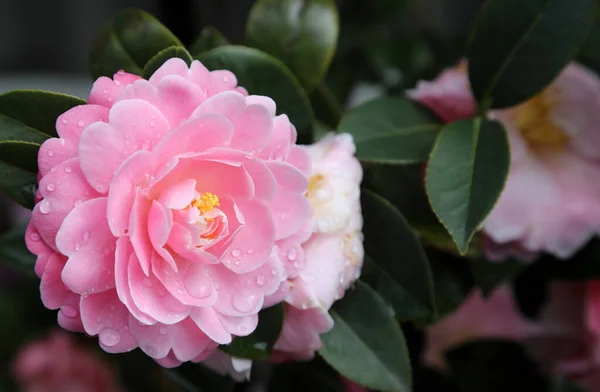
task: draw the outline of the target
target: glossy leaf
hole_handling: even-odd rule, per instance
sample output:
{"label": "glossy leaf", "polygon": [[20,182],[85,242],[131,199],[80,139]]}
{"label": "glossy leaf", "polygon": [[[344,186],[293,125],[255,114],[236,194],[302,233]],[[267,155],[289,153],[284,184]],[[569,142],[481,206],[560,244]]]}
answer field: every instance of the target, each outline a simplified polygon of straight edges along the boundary
{"label": "glossy leaf", "polygon": [[269,96],[277,103],[277,114],[286,113],[298,132],[298,140],[302,143],[310,143],[312,139],[313,115],[307,95],[292,73],[278,60],[267,54],[255,49],[239,46],[223,46],[196,56],[209,70],[225,69],[229,70],[235,74],[239,85],[247,89],[250,94]]}
{"label": "glossy leaf", "polygon": [[406,98],[382,98],[368,102],[353,109],[344,116],[338,128],[338,132],[352,134],[357,148],[356,157],[363,161],[396,164],[412,163],[425,161],[428,157],[435,140],[442,126],[439,120],[430,112],[418,104]]}
{"label": "glossy leaf", "polygon": [[266,360],[270,357],[273,347],[279,336],[283,326],[284,312],[282,303],[266,309],[261,310],[259,314],[259,322],[255,331],[248,336],[234,338],[230,344],[220,346],[220,349],[232,356],[239,358],[245,358],[262,360]]}
{"label": "glossy leaf", "polygon": [[268,392],[279,392],[283,391],[288,392],[342,392],[346,391],[339,374],[332,369],[318,357],[309,362],[293,361],[275,365],[272,369],[269,384]]}
{"label": "glossy leaf", "polygon": [[452,236],[461,253],[465,253],[473,234],[494,206],[502,191],[507,177],[510,163],[509,145],[504,128],[499,122],[479,119],[467,119],[447,125],[441,132],[431,153],[426,173],[426,187],[430,202],[437,215]]}
{"label": "glossy leaf", "polygon": [[190,47],[189,51],[193,56],[197,56],[205,52],[218,47],[228,45],[229,43],[225,37],[216,29],[210,26],[203,29],[194,42]]}
{"label": "glossy leaf", "polygon": [[496,261],[489,261],[482,258],[478,258],[469,261],[470,270],[478,287],[480,288],[484,296],[488,296],[496,287],[504,282],[512,280],[527,267],[527,263],[513,259],[505,260],[500,262]]}
{"label": "glossy leaf", "polygon": [[399,211],[384,198],[364,188],[361,193],[361,201],[364,220],[363,228],[365,253],[367,254],[365,270],[365,280],[393,305],[396,312],[396,317],[402,320],[410,320],[414,318],[423,318],[434,312],[435,308],[433,296],[433,284],[431,272],[428,260],[419,242],[407,222]]}
{"label": "glossy leaf", "polygon": [[486,107],[490,101],[493,108],[505,108],[518,104],[533,96],[551,82],[558,74],[573,58],[583,44],[592,25],[597,5],[597,0],[529,0],[525,2],[518,0],[488,0],[483,7],[475,31],[468,56],[469,66],[469,77],[475,98]]}
{"label": "glossy leaf", "polygon": [[37,161],[40,144],[32,142],[16,141],[0,141],[0,161],[35,174],[38,172],[38,166]]}
{"label": "glossy leaf", "polygon": [[333,93],[323,85],[317,85],[312,91],[310,95],[311,104],[317,120],[326,125],[329,129],[333,130],[337,128],[342,115],[342,109]]}
{"label": "glossy leaf", "polygon": [[377,390],[396,392],[410,392],[412,383],[410,361],[403,333],[394,318],[391,310],[372,288],[359,281],[352,290],[347,292],[342,300],[338,301],[333,307],[330,312],[335,322],[333,329],[322,336],[323,346],[318,352],[328,363],[343,375],[361,385]]}
{"label": "glossy leaf", "polygon": [[183,46],[179,40],[163,25],[151,15],[143,11],[135,9],[125,9],[119,13],[103,27],[93,41],[90,58],[92,75],[96,78],[103,76],[111,76],[121,69],[131,73],[140,75],[146,63],[161,51],[172,46]]}
{"label": "glossy leaf", "polygon": [[179,58],[184,60],[188,65],[188,66],[192,64],[193,59],[186,49],[180,46],[172,46],[161,51],[153,57],[147,62],[143,68],[141,75],[144,79],[149,79],[155,71],[161,67],[168,59],[173,58]]}
{"label": "glossy leaf", "polygon": [[310,90],[320,82],[325,74],[334,54],[339,29],[337,9],[334,0],[257,0],[250,13],[247,25],[247,40],[249,45],[275,56],[285,63],[296,76],[306,89]]}
{"label": "glossy leaf", "polygon": [[50,136],[57,136],[56,129],[56,120],[58,116],[75,106],[86,104],[86,101],[80,98],[60,93],[38,90],[13,90],[0,95],[0,140],[16,140],[41,143]]}
{"label": "glossy leaf", "polygon": [[36,174],[8,164],[0,161],[0,190],[7,196],[25,208],[32,209],[34,205],[35,194],[37,183]]}
{"label": "glossy leaf", "polygon": [[11,229],[11,230],[0,235],[0,261],[7,264],[17,270],[22,271],[30,275],[34,275],[34,266],[37,258],[27,250],[24,240],[27,223],[22,223]]}

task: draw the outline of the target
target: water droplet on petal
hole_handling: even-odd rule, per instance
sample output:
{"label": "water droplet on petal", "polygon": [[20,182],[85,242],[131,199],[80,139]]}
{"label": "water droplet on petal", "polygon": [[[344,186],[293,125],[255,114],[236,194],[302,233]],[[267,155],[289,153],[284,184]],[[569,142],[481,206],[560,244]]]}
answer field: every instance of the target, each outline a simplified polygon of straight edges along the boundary
{"label": "water droplet on petal", "polygon": [[50,157],[54,156],[54,150],[49,150],[47,153],[48,156]]}
{"label": "water droplet on petal", "polygon": [[78,313],[76,309],[71,306],[65,306],[61,308],[61,313],[65,316],[71,318],[72,318],[76,317]]}
{"label": "water droplet on petal", "polygon": [[63,118],[61,122],[63,123],[61,124],[67,124],[68,122],[68,120]]}
{"label": "water droplet on petal", "polygon": [[104,94],[108,94],[108,92],[105,88],[103,91]]}
{"label": "water droplet on petal", "polygon": [[150,121],[150,126],[153,127],[155,126],[155,121],[151,120],[153,121]]}
{"label": "water droplet on petal", "polygon": [[193,297],[198,299],[202,299],[206,298],[211,294],[212,290],[212,283],[209,277],[203,274],[195,274],[189,276],[184,283],[189,295]]}
{"label": "water droplet on petal", "polygon": [[238,249],[234,249],[231,253],[233,257],[239,257],[241,253],[242,252]]}
{"label": "water droplet on petal", "polygon": [[85,123],[83,123],[85,122],[81,120],[80,121],[79,120],[77,124],[79,127],[83,127]]}
{"label": "water droplet on petal", "polygon": [[258,275],[256,279],[256,283],[261,286],[265,285],[266,281],[266,279],[264,275]]}
{"label": "water droplet on petal", "polygon": [[236,265],[236,266],[241,264],[241,260],[237,259],[239,260],[235,260],[234,264]]}
{"label": "water droplet on petal", "polygon": [[48,184],[46,188],[47,190],[51,192],[55,190],[55,185],[53,184]]}
{"label": "water droplet on petal", "polygon": [[163,335],[167,333],[167,328],[163,326],[159,327],[159,332],[162,336]]}
{"label": "water droplet on petal", "polygon": [[276,269],[272,269],[271,272],[273,276],[277,275],[277,270]]}
{"label": "water droplet on petal", "polygon": [[68,173],[72,172],[72,168],[70,166],[66,166],[64,169],[65,172]]}
{"label": "water droplet on petal", "polygon": [[120,81],[116,80],[114,81],[115,85],[119,86],[121,83]]}
{"label": "water droplet on petal", "polygon": [[245,291],[239,291],[233,295],[232,300],[232,304],[234,308],[240,312],[244,313],[249,312],[255,308],[258,304],[260,300],[259,296],[253,293]]}
{"label": "water droplet on petal", "polygon": [[84,231],[83,238],[84,241],[87,241],[90,237],[90,235],[88,231]]}
{"label": "water droplet on petal", "polygon": [[295,260],[297,257],[297,250],[294,248],[293,248],[289,251],[288,255],[288,259],[291,261]]}
{"label": "water droplet on petal", "polygon": [[79,251],[80,250],[80,246],[81,247],[79,242],[75,242],[75,243],[74,247],[76,251]]}
{"label": "water droplet on petal", "polygon": [[249,254],[253,254],[255,251],[256,250],[251,248],[247,250],[248,255]]}
{"label": "water droplet on petal", "polygon": [[51,210],[50,202],[46,199],[45,199],[40,202],[40,204],[39,209],[42,214],[48,214]]}
{"label": "water droplet on petal", "polygon": [[110,347],[114,346],[120,341],[121,337],[119,332],[111,328],[105,328],[100,331],[99,336],[100,342],[104,345],[108,347]]}
{"label": "water droplet on petal", "polygon": [[56,167],[52,167],[50,171],[53,173],[56,172]]}
{"label": "water droplet on petal", "polygon": [[32,232],[30,235],[30,240],[36,242],[40,240],[40,235],[36,232]]}

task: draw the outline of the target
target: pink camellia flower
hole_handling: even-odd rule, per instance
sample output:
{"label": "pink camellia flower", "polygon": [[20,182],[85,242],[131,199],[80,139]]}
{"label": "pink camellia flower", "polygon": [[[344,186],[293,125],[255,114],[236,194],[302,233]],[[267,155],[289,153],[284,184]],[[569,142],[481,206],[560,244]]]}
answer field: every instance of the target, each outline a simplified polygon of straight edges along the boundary
{"label": "pink camellia flower", "polygon": [[77,345],[69,335],[64,332],[55,332],[43,339],[34,341],[21,348],[13,362],[12,367],[14,377],[22,392],[118,392],[122,390],[108,366],[92,353]]}
{"label": "pink camellia flower", "polygon": [[296,132],[285,114],[277,116],[275,104],[269,97],[247,95],[230,71],[209,71],[196,60],[188,67],[181,59],[170,59],[147,80],[119,71],[112,80],[103,76],[95,82],[87,105],[75,107],[59,117],[56,124],[59,138],[48,139],[39,151],[40,180],[38,198],[26,236],[27,247],[38,257],[35,269],[41,280],[41,298],[48,308],[59,309],[58,320],[63,328],[99,336],[100,345],[110,353],[124,352],[138,347],[165,366],[174,366],[184,361],[199,361],[210,355],[218,344],[228,344],[233,337],[251,334],[258,323],[258,311],[286,277],[282,252],[298,248],[312,208],[306,196],[310,159],[303,149],[295,145]]}
{"label": "pink camellia flower", "polygon": [[600,353],[598,344],[600,297],[597,289],[600,284],[566,283],[553,283],[550,287],[549,296],[537,320],[527,320],[518,311],[514,298],[508,286],[501,286],[486,300],[479,291],[474,291],[458,310],[428,329],[423,361],[427,365],[447,372],[447,368],[444,358],[444,352],[467,342],[487,338],[498,338],[517,341],[524,345],[533,359],[537,360],[548,373],[560,374],[588,388],[590,392],[600,392]]}
{"label": "pink camellia flower", "polygon": [[344,293],[360,275],[364,254],[362,239],[362,217],[360,205],[360,183],[362,179],[362,169],[358,161],[354,156],[355,147],[351,136],[346,134],[336,135],[331,134],[313,145],[305,147],[311,157],[312,168],[308,190],[308,196],[313,208],[313,217],[308,226],[308,240],[298,249],[291,249],[288,254],[287,287],[282,286],[287,293],[285,298],[286,304],[283,330],[275,348],[280,354],[298,359],[311,359],[322,344],[319,335],[332,329],[333,321],[328,312],[333,303],[342,297]]}
{"label": "pink camellia flower", "polygon": [[[507,183],[495,207],[483,224],[483,231],[493,242],[489,248],[489,257],[497,259],[513,256],[531,259],[539,252],[549,252],[560,258],[569,258],[594,235],[600,232],[600,181],[593,181],[600,167],[600,137],[597,128],[600,118],[600,80],[590,71],[578,64],[571,64],[565,68],[553,83],[533,98],[512,108],[490,112],[490,117],[500,120],[507,129],[511,150],[511,165]],[[445,121],[450,122],[474,115],[476,110],[475,102],[470,92],[465,62],[458,67],[445,71],[433,82],[422,82],[408,95],[429,107]]]}
{"label": "pink camellia flower", "polygon": [[241,358],[235,358],[219,350],[215,351],[215,352],[202,362],[203,365],[211,369],[220,375],[227,376],[238,382],[242,382],[250,380],[251,369],[253,360]]}

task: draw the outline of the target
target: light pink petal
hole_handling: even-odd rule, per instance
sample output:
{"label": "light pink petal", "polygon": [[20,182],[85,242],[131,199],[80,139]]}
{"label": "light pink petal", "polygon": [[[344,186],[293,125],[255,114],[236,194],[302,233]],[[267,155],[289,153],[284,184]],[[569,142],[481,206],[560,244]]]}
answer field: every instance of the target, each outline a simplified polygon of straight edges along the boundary
{"label": "light pink petal", "polygon": [[99,198],[84,202],[74,208],[64,221],[56,237],[56,243],[58,250],[69,258],[62,272],[62,278],[66,286],[73,291],[81,294],[104,291],[115,287],[114,276],[114,253],[117,241],[108,228],[106,217],[106,198]]}
{"label": "light pink petal", "polygon": [[217,293],[209,276],[207,276],[205,267],[200,263],[191,260],[177,259],[178,269],[176,273],[162,258],[156,257],[153,260],[153,272],[172,296],[185,305],[200,307],[206,307],[211,306],[217,301]]}
{"label": "light pink petal", "polygon": [[253,314],[246,316],[239,317],[233,316],[219,315],[222,324],[226,330],[228,332],[236,336],[247,336],[251,334],[256,328],[258,324],[258,314]]}
{"label": "light pink petal", "polygon": [[237,116],[231,119],[235,130],[231,143],[231,147],[239,150],[260,153],[270,138],[273,131],[273,120],[267,109],[260,105],[249,105]]}
{"label": "light pink petal", "polygon": [[213,255],[203,249],[196,247],[193,243],[192,235],[190,231],[179,223],[174,223],[170,235],[168,242],[169,247],[183,258],[196,263],[205,264],[214,264],[218,263],[218,259]]}
{"label": "light pink petal", "polygon": [[273,251],[267,261],[259,268],[251,272],[240,275],[233,272],[221,265],[207,265],[208,273],[218,291],[218,300],[214,307],[220,314],[231,316],[245,316],[255,314],[262,308],[264,297],[273,294],[279,287],[284,278],[282,264],[277,254]]}
{"label": "light pink petal", "polygon": [[161,80],[167,76],[172,75],[177,75],[182,77],[186,77],[188,73],[188,67],[187,63],[183,60],[179,58],[171,58],[164,63],[161,67],[157,69],[149,79],[149,82],[157,86]]}
{"label": "light pink petal", "polygon": [[156,359],[155,360],[158,364],[165,368],[174,368],[179,366],[183,363],[182,362],[178,360],[175,356],[171,350],[168,355],[162,358]]}
{"label": "light pink petal", "polygon": [[280,285],[279,289],[274,293],[268,296],[266,296],[263,305],[264,308],[267,308],[276,305],[285,300],[288,296],[291,288],[291,284],[289,280],[284,280]]}
{"label": "light pink petal", "polygon": [[190,308],[179,301],[168,292],[159,279],[152,274],[145,276],[133,253],[128,266],[129,284],[133,300],[135,304],[140,310],[159,322],[165,324],[174,324],[179,322],[189,315]]}
{"label": "light pink petal", "polygon": [[152,203],[148,215],[147,227],[150,241],[155,250],[159,251],[166,243],[170,233],[173,222],[172,221],[172,215],[170,210],[166,210],[161,204],[156,201],[152,201]]}
{"label": "light pink petal", "polygon": [[45,269],[46,264],[50,255],[55,252],[45,243],[46,242],[41,240],[41,237],[38,231],[32,221],[30,220],[25,233],[25,242],[28,250],[33,254],[37,256],[36,264],[34,269],[37,276],[41,278],[42,275]]}
{"label": "light pink petal", "polygon": [[[84,329],[81,318],[79,316],[78,310],[80,307],[80,296],[74,293],[67,297],[65,302],[58,313],[57,318],[58,325],[63,328],[69,331],[76,332],[84,332]],[[75,312],[73,311],[75,308]]]}
{"label": "light pink petal", "polygon": [[98,104],[110,108],[116,100],[119,95],[120,95],[123,88],[139,79],[139,76],[127,73],[123,71],[120,71],[114,75],[114,81],[107,77],[101,77],[97,79],[92,88],[88,101],[89,104]]}
{"label": "light pink petal", "polygon": [[[139,309],[135,304],[132,297],[129,285],[128,266],[131,257],[132,249],[128,237],[120,237],[117,241],[115,260],[115,277],[117,294],[120,300],[128,309],[133,317],[135,317],[138,321],[148,325],[152,325],[156,323],[156,320],[139,310]],[[133,261],[136,262],[135,258]]]}
{"label": "light pink petal", "polygon": [[208,95],[211,96],[227,90],[233,90],[237,85],[237,79],[233,73],[227,70],[218,70],[210,72],[210,76],[213,84],[208,86]]}
{"label": "light pink petal", "polygon": [[101,347],[106,351],[112,353],[128,352],[132,350],[136,347],[136,343],[129,330],[129,312],[125,306],[120,302],[115,291],[111,290],[102,293],[96,294],[81,298],[81,318],[86,332],[90,335],[99,335],[99,342]]}
{"label": "light pink petal", "polygon": [[63,162],[77,157],[78,152],[76,143],[65,139],[51,138],[43,142],[38,152],[38,162],[39,174],[43,176],[47,175],[50,171],[58,165]]}
{"label": "light pink petal", "polygon": [[305,360],[312,358],[316,350],[320,349],[322,344],[319,335],[328,331],[333,327],[333,320],[326,310],[322,308],[315,308],[303,310],[290,306],[286,306],[285,311],[284,325],[280,336],[275,346],[276,350],[287,352],[298,359]]}
{"label": "light pink petal", "polygon": [[271,117],[275,117],[276,113],[276,103],[270,97],[257,95],[251,95],[246,97],[246,103],[249,105],[260,105],[266,108],[268,112]]}
{"label": "light pink petal", "polygon": [[61,277],[62,270],[65,264],[66,258],[58,253],[54,252],[48,259],[45,270],[42,277],[40,287],[40,292],[42,301],[45,307],[49,309],[56,309],[65,304],[67,298],[75,294],[69,290],[63,283]]}
{"label": "light pink petal", "polygon": [[152,202],[140,194],[136,194],[130,217],[129,232],[129,236],[135,253],[139,261],[141,268],[145,275],[149,275],[150,271],[150,263],[153,251],[153,246],[149,237],[148,228],[149,221],[148,216],[152,203]]}
{"label": "light pink petal", "polygon": [[171,209],[183,209],[191,203],[196,193],[195,186],[196,188],[196,181],[192,178],[171,186],[164,191],[162,193],[158,200],[158,202],[166,208]]}
{"label": "light pink petal", "polygon": [[82,170],[90,184],[99,192],[106,193],[114,175],[124,161],[137,151],[152,149],[158,141],[169,129],[169,124],[160,111],[152,105],[142,100],[124,100],[116,103],[110,111],[109,124],[103,123],[95,123],[86,128],[81,137],[79,145],[79,155],[82,159],[81,164]]}
{"label": "light pink petal", "polygon": [[296,131],[292,124],[291,124],[287,115],[281,115],[274,118],[272,135],[267,144],[259,156],[264,159],[285,160],[295,140]]}
{"label": "light pink petal", "polygon": [[88,104],[74,107],[62,114],[57,118],[56,125],[57,132],[60,137],[77,145],[77,144],[84,129],[91,124],[97,122],[108,122],[109,114],[109,108],[99,105]]}
{"label": "light pink petal", "polygon": [[55,243],[55,237],[64,219],[75,206],[83,201],[99,196],[97,192],[92,189],[86,181],[79,167],[79,158],[74,158],[61,163],[57,166],[45,176],[40,181],[39,193],[44,199],[39,202],[34,208],[31,221],[44,241],[52,248],[56,250]]}
{"label": "light pink petal", "polygon": [[275,238],[275,227],[273,223],[273,218],[270,211],[263,203],[256,201],[251,201],[239,200],[236,204],[244,219],[244,224],[240,232],[236,235],[228,249],[221,258],[221,262],[232,271],[238,274],[244,274],[255,270],[261,266],[266,262],[273,247]]}
{"label": "light pink petal", "polygon": [[311,172],[311,163],[309,155],[306,152],[301,146],[293,146],[290,150],[286,162],[292,165],[301,171],[304,175],[309,176]]}
{"label": "light pink petal", "polygon": [[227,344],[231,343],[232,339],[231,333],[227,331],[221,322],[221,316],[211,307],[200,307],[195,309],[191,312],[190,317],[203,332],[211,339],[220,344]]}
{"label": "light pink petal", "polygon": [[192,117],[200,117],[209,114],[219,114],[229,119],[237,117],[246,107],[246,98],[241,94],[234,91],[226,91],[215,95],[205,100],[202,104],[198,106],[192,114]]}
{"label": "light pink petal", "polygon": [[181,125],[183,121],[188,120],[196,107],[206,99],[206,92],[191,81],[177,75],[166,75],[158,84],[158,98],[161,102],[159,107],[169,122],[172,129]]}
{"label": "light pink petal", "polygon": [[155,149],[154,152],[159,162],[165,162],[177,155],[192,153],[198,153],[214,147],[227,146],[233,134],[233,126],[227,119],[221,116],[213,114],[208,114],[185,123],[165,136]]}
{"label": "light pink petal", "polygon": [[203,87],[207,85],[212,82],[211,79],[210,72],[199,60],[194,60],[190,67],[187,75],[188,79],[196,83],[199,87]]}

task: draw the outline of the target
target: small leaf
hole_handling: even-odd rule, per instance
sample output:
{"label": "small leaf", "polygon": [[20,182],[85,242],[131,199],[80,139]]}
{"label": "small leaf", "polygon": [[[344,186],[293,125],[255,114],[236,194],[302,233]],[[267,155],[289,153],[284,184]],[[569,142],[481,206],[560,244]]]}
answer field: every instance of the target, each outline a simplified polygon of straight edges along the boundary
{"label": "small leaf", "polygon": [[103,27],[92,43],[92,49],[90,57],[92,76],[96,78],[103,76],[111,76],[121,70],[140,75],[145,64],[159,52],[172,46],[183,46],[175,36],[153,16],[143,11],[134,9],[125,9],[120,12]]}
{"label": "small leaf", "polygon": [[30,275],[34,275],[34,266],[36,261],[36,257],[28,251],[24,241],[25,237],[25,232],[27,225],[27,221],[16,226],[9,231],[4,233],[0,237],[0,261],[7,264],[15,269],[26,273]]}
{"label": "small leaf", "polygon": [[323,343],[319,353],[329,364],[347,378],[359,384],[373,389],[394,392],[409,392],[411,388],[411,367],[406,344],[402,331],[396,322],[391,311],[374,290],[358,280],[354,289],[346,293],[343,299],[337,302],[330,311],[335,323],[332,330],[321,336]]}
{"label": "small leaf", "polygon": [[190,47],[189,52],[195,57],[203,53],[218,47],[228,45],[229,43],[225,37],[216,29],[210,26],[203,29],[194,42]]}
{"label": "small leaf", "polygon": [[533,96],[551,82],[573,58],[583,44],[593,23],[598,0],[529,0],[525,2],[518,0],[488,0],[484,5],[479,18],[468,55],[469,67],[469,77],[474,95],[480,103],[490,101],[493,108],[506,108],[522,102]]}
{"label": "small leaf", "polygon": [[36,174],[8,164],[0,161],[0,190],[7,196],[25,208],[32,209],[34,205],[36,187],[37,183]]}
{"label": "small leaf", "polygon": [[516,277],[519,273],[523,272],[527,266],[527,264],[518,260],[512,259],[506,260],[499,262],[489,261],[482,258],[469,260],[470,269],[477,285],[481,290],[484,296],[491,294],[496,287],[504,282],[509,281]]}
{"label": "small leaf", "polygon": [[429,111],[413,101],[406,98],[382,98],[365,103],[357,107],[344,116],[338,128],[339,133],[349,133],[353,135],[357,150],[356,155],[361,161],[377,162],[395,164],[413,163],[425,161],[428,157],[435,140],[442,126],[439,120]]}
{"label": "small leaf", "polygon": [[39,90],[13,90],[0,95],[0,140],[15,140],[41,143],[50,136],[57,136],[56,129],[57,117],[75,106],[86,104],[86,100],[65,94]]}
{"label": "small leaf", "polygon": [[279,336],[283,326],[284,312],[282,303],[278,305],[259,311],[259,322],[255,331],[248,336],[242,337],[236,337],[230,344],[220,346],[220,349],[233,357],[266,360],[270,357],[273,347]]}
{"label": "small leaf", "polygon": [[363,189],[361,193],[361,201],[364,220],[363,231],[365,237],[364,242],[366,257],[366,271],[365,280],[392,304],[396,312],[396,316],[401,320],[407,320],[426,317],[435,311],[433,295],[433,282],[429,262],[417,238],[400,212],[386,200],[369,190]]}
{"label": "small leaf", "polygon": [[40,144],[31,142],[19,141],[0,141],[0,161],[35,174],[37,174],[38,170],[37,158]]}
{"label": "small leaf", "polygon": [[286,64],[298,78],[304,87],[309,91],[321,81],[327,70],[334,54],[339,28],[338,15],[336,5],[333,0],[258,0],[253,7],[249,15],[247,26],[247,40],[249,45],[268,53],[278,58]]}
{"label": "small leaf", "polygon": [[235,74],[239,85],[247,89],[250,94],[268,96],[276,102],[278,114],[286,114],[298,132],[298,140],[302,143],[310,143],[312,139],[312,130],[314,118],[307,95],[293,75],[282,63],[273,57],[258,50],[240,46],[223,46],[209,51],[196,57],[210,70],[225,69],[229,70]]}
{"label": "small leaf", "polygon": [[500,122],[477,119],[467,119],[447,125],[440,134],[432,151],[426,173],[426,187],[431,205],[439,218],[453,238],[460,252],[464,254],[474,233],[492,209],[502,192],[508,173],[510,162],[509,146],[505,131]]}
{"label": "small leaf", "polygon": [[180,46],[172,46],[161,51],[149,60],[145,65],[142,71],[141,76],[146,79],[149,79],[154,73],[158,69],[168,60],[171,58],[179,58],[184,60],[188,65],[188,66],[192,64],[193,59],[186,49]]}

